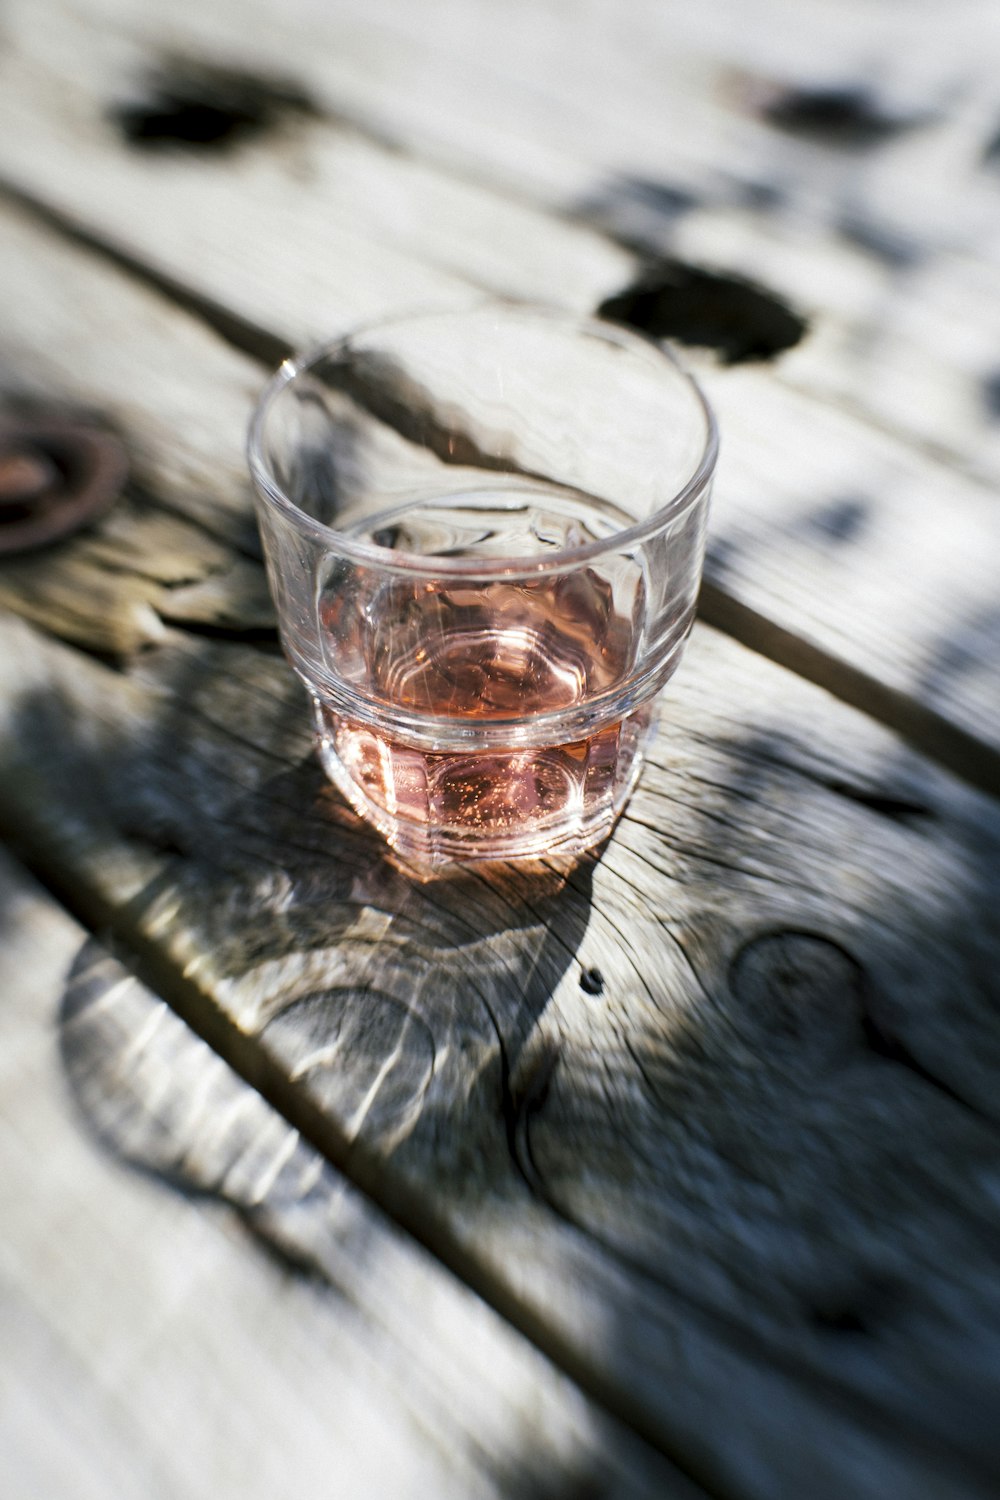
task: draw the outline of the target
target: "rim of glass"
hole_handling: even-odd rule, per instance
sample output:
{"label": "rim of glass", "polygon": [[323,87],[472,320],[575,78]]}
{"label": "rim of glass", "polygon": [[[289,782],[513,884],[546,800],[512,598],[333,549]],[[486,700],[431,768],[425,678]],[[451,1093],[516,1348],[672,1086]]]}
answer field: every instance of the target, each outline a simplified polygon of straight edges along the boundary
{"label": "rim of glass", "polygon": [[[693,504],[712,477],[719,451],[719,431],[714,413],[699,384],[664,343],[646,335],[594,317],[580,316],[534,304],[508,303],[488,299],[462,308],[417,310],[382,319],[361,321],[332,338],[286,358],[264,387],[250,421],[247,442],[247,460],[251,476],[261,495],[297,526],[329,549],[356,562],[366,562],[388,570],[439,576],[443,573],[481,576],[546,573],[570,568],[604,554],[641,543]],[[424,321],[454,320],[493,309],[547,322],[639,352],[652,361],[668,365],[687,384],[705,420],[705,440],[694,472],[664,505],[636,523],[594,541],[540,555],[512,555],[508,558],[434,557],[361,540],[315,519],[288,497],[274,479],[263,457],[263,434],[268,415],[280,395],[297,378],[353,338],[396,326]],[[488,470],[490,482],[519,479],[516,469],[508,475]]]}

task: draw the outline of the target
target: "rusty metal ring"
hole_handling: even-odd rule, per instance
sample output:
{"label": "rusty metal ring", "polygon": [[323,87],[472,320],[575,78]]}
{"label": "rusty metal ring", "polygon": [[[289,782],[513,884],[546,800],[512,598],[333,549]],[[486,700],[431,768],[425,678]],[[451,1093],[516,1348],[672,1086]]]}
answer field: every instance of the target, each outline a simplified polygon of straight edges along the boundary
{"label": "rusty metal ring", "polygon": [[42,548],[76,531],[108,510],[122,490],[128,470],[124,446],[111,433],[80,421],[34,418],[16,419],[8,416],[0,419],[0,556]]}

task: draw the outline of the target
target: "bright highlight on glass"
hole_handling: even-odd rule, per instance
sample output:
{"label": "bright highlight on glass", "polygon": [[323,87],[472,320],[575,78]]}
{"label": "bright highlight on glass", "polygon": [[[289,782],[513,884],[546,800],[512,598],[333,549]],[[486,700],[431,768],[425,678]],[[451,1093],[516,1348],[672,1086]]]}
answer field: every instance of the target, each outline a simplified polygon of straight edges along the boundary
{"label": "bright highlight on glass", "polygon": [[428,870],[454,862],[581,853],[607,835],[635,783],[656,695],[674,671],[694,617],[718,436],[701,392],[660,347],[609,324],[495,303],[466,311],[418,315],[358,331],[283,366],[265,392],[252,424],[249,452],[269,577],[285,651],[312,696],[322,764],[338,788],[412,865]]}

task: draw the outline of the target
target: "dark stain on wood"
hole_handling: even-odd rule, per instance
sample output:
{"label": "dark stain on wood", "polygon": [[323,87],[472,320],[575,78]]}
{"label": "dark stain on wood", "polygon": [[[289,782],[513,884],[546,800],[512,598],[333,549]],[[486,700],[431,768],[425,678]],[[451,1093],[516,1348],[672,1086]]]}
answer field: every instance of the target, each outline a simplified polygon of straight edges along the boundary
{"label": "dark stain on wood", "polygon": [[112,106],[108,114],[130,146],[143,149],[199,148],[214,151],[226,149],[264,132],[288,116],[316,116],[319,111],[306,91],[289,79],[269,78],[250,73],[177,58],[165,62],[146,79],[137,99]]}
{"label": "dark stain on wood", "polygon": [[657,337],[672,338],[683,344],[713,348],[727,364],[771,359],[797,344],[806,332],[808,322],[772,292],[741,277],[693,266],[670,257],[651,263],[633,284],[600,304],[597,315]]}
{"label": "dark stain on wood", "polygon": [[859,84],[828,87],[790,87],[771,91],[759,108],[760,115],[770,124],[788,133],[842,148],[866,148],[876,145],[917,124],[922,117],[891,110],[882,103],[870,88]]}
{"label": "dark stain on wood", "polygon": [[853,542],[861,535],[870,517],[871,503],[859,496],[846,496],[830,500],[808,518],[809,529],[838,543]]}

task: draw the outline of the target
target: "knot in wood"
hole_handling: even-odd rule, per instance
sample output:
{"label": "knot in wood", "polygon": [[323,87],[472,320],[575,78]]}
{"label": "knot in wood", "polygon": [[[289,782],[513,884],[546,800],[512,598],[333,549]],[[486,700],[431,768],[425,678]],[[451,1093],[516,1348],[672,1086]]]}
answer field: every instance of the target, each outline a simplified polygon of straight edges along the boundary
{"label": "knot in wood", "polygon": [[731,962],[729,977],[731,991],[738,1004],[737,1023],[742,1031],[752,1030],[767,1051],[793,1054],[797,1065],[812,1069],[835,1067],[863,1049],[865,974],[860,964],[834,940],[807,931],[785,930],[761,935],[748,941]]}
{"label": "knot in wood", "polygon": [[666,256],[648,263],[635,281],[619,293],[604,300],[597,309],[599,316],[660,338],[674,338],[682,344],[714,349],[725,363],[770,360],[797,344],[807,331],[807,321],[772,291],[737,275],[688,264]]}

